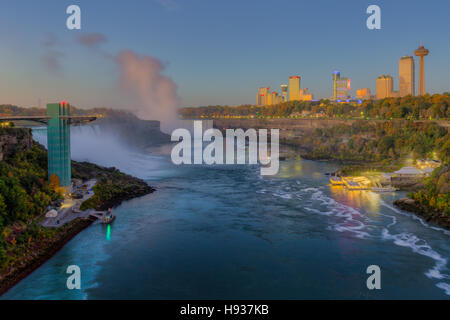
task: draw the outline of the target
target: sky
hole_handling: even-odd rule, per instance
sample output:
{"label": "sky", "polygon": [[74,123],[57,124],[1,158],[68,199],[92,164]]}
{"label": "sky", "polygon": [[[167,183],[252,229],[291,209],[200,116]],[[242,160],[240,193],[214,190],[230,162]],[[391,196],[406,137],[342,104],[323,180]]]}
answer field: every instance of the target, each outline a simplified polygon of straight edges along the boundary
{"label": "sky", "polygon": [[[0,6],[0,103],[30,107],[55,101],[66,100],[80,108],[101,107],[123,108],[130,104],[148,103],[150,108],[168,108],[169,103],[184,106],[213,105],[231,105],[255,103],[257,87],[269,86],[280,92],[280,84],[287,84],[289,75],[298,75],[302,77],[301,87],[307,87],[318,99],[331,96],[331,73],[336,69],[352,80],[352,89],[369,87],[375,93],[376,76],[387,74],[394,76],[394,87],[398,89],[398,59],[404,55],[413,55],[421,40],[430,53],[425,59],[427,92],[432,93],[450,92],[450,18],[450,0],[417,1],[413,0],[313,0],[226,0],[114,0],[77,1],[55,0],[2,0]],[[66,26],[66,8],[74,3],[81,8],[81,30],[68,30]],[[381,7],[381,30],[368,30],[366,8],[373,3]],[[419,61],[416,57],[416,80]],[[142,98],[133,100],[133,94]]]}

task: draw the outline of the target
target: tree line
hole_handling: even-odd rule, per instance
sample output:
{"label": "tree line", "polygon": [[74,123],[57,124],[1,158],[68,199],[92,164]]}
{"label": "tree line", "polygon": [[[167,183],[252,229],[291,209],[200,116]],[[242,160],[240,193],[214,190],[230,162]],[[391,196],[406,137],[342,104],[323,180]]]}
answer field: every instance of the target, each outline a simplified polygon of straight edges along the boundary
{"label": "tree line", "polygon": [[355,102],[349,102],[339,103],[324,99],[317,101],[290,101],[275,105],[267,106],[244,105],[236,106],[226,106],[217,105],[197,107],[186,107],[179,110],[179,117],[186,119],[212,118],[233,117],[270,118],[328,117],[329,118],[357,118],[386,120],[393,119],[427,120],[444,119],[450,118],[450,93],[447,92],[442,94],[426,95],[420,97],[408,96],[397,98],[387,98],[379,100],[367,100]]}

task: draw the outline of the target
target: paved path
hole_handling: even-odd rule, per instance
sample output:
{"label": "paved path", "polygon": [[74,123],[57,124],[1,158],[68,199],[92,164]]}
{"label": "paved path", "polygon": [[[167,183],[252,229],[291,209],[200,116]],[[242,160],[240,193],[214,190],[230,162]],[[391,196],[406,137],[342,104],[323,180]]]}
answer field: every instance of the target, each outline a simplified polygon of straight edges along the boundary
{"label": "paved path", "polygon": [[[84,218],[88,217],[92,213],[97,212],[93,209],[91,209],[80,211],[80,207],[82,203],[90,198],[94,195],[94,191],[90,191],[96,184],[98,180],[92,179],[83,184],[87,185],[86,192],[82,199],[78,199],[66,198],[61,206],[58,210],[58,214],[57,217],[51,218],[45,218],[41,223],[42,226],[49,227],[59,227],[64,225],[72,221],[77,218]],[[77,190],[73,190],[74,192]]]}

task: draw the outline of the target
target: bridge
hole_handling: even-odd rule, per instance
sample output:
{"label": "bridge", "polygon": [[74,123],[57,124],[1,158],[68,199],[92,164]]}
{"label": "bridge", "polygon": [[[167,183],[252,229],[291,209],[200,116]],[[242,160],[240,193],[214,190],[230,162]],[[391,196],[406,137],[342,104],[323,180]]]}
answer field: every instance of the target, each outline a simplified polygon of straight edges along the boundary
{"label": "bridge", "polygon": [[23,120],[39,122],[47,124],[47,138],[48,160],[48,176],[50,182],[54,175],[58,178],[59,184],[66,192],[71,192],[71,164],[70,141],[70,124],[76,124],[85,123],[96,120],[98,116],[71,116],[71,106],[64,101],[60,103],[47,104],[46,115],[42,116],[16,116],[0,117],[0,122],[11,122]]}
{"label": "bridge", "polygon": [[[53,117],[49,116],[7,116],[5,117],[0,117],[0,122],[4,122],[27,121],[32,121],[47,124],[50,119]],[[97,116],[60,116],[59,118],[62,120],[68,120],[72,124],[76,124],[90,122],[95,120],[99,117]]]}

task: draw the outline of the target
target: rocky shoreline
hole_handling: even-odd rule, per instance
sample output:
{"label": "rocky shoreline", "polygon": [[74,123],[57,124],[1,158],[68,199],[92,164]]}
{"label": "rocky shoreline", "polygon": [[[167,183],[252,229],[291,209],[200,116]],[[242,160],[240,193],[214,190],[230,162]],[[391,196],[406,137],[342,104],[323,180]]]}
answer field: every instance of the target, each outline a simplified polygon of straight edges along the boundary
{"label": "rocky shoreline", "polygon": [[413,213],[422,218],[427,222],[431,222],[450,230],[450,217],[442,213],[425,207],[419,204],[415,200],[408,198],[402,198],[395,201],[394,204],[397,207],[405,211]]}

